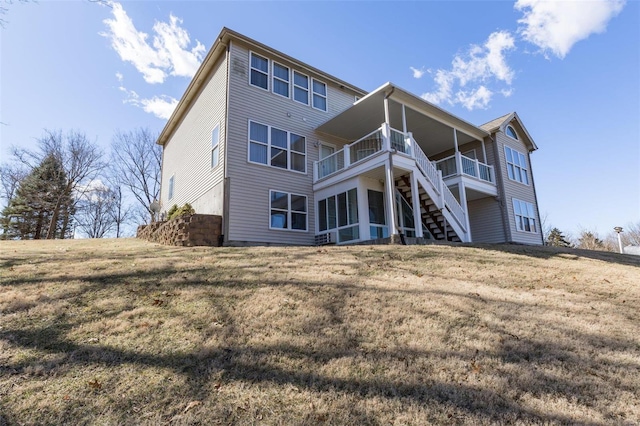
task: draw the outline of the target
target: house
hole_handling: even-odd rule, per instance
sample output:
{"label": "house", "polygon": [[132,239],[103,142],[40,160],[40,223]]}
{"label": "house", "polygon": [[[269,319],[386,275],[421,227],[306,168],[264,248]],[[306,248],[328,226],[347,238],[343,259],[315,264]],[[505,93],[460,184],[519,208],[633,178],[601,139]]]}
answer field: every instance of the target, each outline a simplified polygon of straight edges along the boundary
{"label": "house", "polygon": [[326,243],[350,243],[381,239],[410,241],[426,239],[472,242],[543,244],[530,153],[538,149],[515,111],[478,127],[467,122],[393,84],[387,82],[371,93],[231,30],[224,28],[215,42],[156,142],[163,146],[161,204],[165,213],[172,205],[190,203],[198,213],[222,216],[223,245],[263,244],[312,245]]}

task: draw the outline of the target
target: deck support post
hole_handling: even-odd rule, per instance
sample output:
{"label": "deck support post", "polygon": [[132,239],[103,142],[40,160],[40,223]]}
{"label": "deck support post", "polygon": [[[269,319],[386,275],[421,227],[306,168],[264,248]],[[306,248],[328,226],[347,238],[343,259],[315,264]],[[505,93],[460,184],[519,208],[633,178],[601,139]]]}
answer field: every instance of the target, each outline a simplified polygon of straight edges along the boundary
{"label": "deck support post", "polygon": [[464,238],[460,238],[464,242],[471,242],[471,237],[470,226],[468,208],[466,193],[466,188],[463,182],[461,181],[458,186],[460,200],[460,204],[463,209],[465,216],[465,220],[466,234]]}
{"label": "deck support post", "polygon": [[422,219],[420,201],[420,196],[418,183],[416,174],[412,171],[410,176],[411,182],[411,192],[412,206],[414,214],[414,222],[416,237],[419,238],[424,238],[424,233],[422,225]]}
{"label": "deck support post", "polygon": [[395,192],[395,188],[392,157],[393,153],[389,152],[389,159],[385,163],[385,196],[387,216],[387,221],[389,228],[389,235],[393,243],[395,237],[397,237],[398,231],[396,219],[397,217],[396,213]]}

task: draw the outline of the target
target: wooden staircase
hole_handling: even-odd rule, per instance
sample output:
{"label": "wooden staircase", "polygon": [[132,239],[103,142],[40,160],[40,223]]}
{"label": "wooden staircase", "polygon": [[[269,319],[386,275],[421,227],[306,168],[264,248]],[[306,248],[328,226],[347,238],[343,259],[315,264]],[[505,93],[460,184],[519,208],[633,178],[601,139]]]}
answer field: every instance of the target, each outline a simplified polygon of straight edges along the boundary
{"label": "wooden staircase", "polygon": [[[436,205],[421,185],[418,185],[419,191],[419,202],[420,206],[422,223],[436,240],[443,240],[457,242],[461,242],[461,239],[452,227],[448,224],[446,219],[442,212]],[[404,175],[395,180],[395,186],[398,191],[410,205],[412,205],[411,188],[411,183],[408,175]]]}

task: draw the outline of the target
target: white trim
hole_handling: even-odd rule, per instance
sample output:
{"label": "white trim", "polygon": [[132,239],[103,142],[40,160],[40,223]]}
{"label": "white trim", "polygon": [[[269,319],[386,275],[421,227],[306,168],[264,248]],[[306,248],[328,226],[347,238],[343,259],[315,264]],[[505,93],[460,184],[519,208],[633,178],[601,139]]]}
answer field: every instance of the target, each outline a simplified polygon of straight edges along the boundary
{"label": "white trim", "polygon": [[[268,195],[269,196],[268,203],[268,222],[270,230],[303,233],[309,233],[309,210],[308,206],[309,200],[307,195],[291,193],[286,191],[270,189]],[[272,227],[271,222],[271,211],[273,210],[281,212],[286,212],[287,216],[287,228]],[[273,191],[278,193],[287,194],[287,211],[279,208],[273,208],[271,205]],[[305,230],[291,228],[292,224],[292,213],[305,214]],[[305,197],[305,211],[293,211],[291,208],[291,196]]]}
{"label": "white trim", "polygon": [[168,183],[168,192],[167,197],[168,195],[168,201],[174,200],[175,196],[175,173],[170,176]]}
{"label": "white trim", "polygon": [[[250,50],[249,53],[249,66],[248,81],[249,85],[260,89],[269,92],[270,70],[270,59],[264,56],[254,52]],[[253,54],[267,61],[267,69],[266,74],[267,78],[267,87],[265,88],[252,83],[251,79],[252,73],[254,69],[258,72],[264,74],[265,72],[262,70],[252,67],[252,61],[251,61]]]}
{"label": "white trim", "polygon": [[[284,98],[290,99],[291,91],[291,68],[285,65],[279,63],[271,59],[271,93]],[[274,85],[275,80],[286,83],[287,85],[287,94],[286,96],[276,92],[275,89],[275,83]],[[287,69],[288,80],[286,81],[281,78],[276,76],[274,69],[276,65],[283,68]]]}
{"label": "white trim", "polygon": [[[311,90],[311,77],[303,73],[296,70],[292,70],[292,84],[291,99],[298,103],[308,106],[311,106],[309,101]],[[307,94],[307,101],[306,103],[298,101],[295,97],[295,92],[296,86],[302,90],[306,90]],[[307,78],[307,83],[308,87],[306,89],[303,87],[295,84],[295,74],[297,74],[306,78]]]}
{"label": "white trim", "polygon": [[[312,77],[311,82],[310,92],[311,96],[311,105],[314,109],[325,112],[328,112],[328,85],[322,81],[319,80]],[[319,97],[324,98],[325,102],[325,105],[326,109],[317,108],[314,104],[314,96],[316,95],[313,85],[316,81],[317,82],[325,86],[325,95],[318,93],[317,94]]]}
{"label": "white trim", "polygon": [[[509,124],[510,125],[505,126],[505,129],[504,134],[508,137],[513,140],[519,141],[520,143],[520,140],[516,131],[514,127]],[[508,130],[509,128],[511,129],[516,137],[515,138],[508,134]]]}

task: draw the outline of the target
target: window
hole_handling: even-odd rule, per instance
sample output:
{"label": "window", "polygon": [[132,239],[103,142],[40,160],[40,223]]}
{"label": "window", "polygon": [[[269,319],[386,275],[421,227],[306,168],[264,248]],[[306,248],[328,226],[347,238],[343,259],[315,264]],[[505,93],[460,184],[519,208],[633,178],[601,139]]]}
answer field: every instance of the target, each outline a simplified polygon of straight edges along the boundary
{"label": "window", "polygon": [[289,98],[289,68],[279,64],[273,62],[273,81],[272,85],[274,93]]}
{"label": "window", "polygon": [[307,198],[306,196],[271,190],[270,193],[270,229],[278,229],[300,231],[307,231]]}
{"label": "window", "polygon": [[370,234],[370,238],[384,238],[388,237],[388,227],[386,226],[386,220],[384,208],[384,199],[382,191],[368,190],[368,204],[369,212]]}
{"label": "window", "polygon": [[269,60],[252,52],[250,55],[250,83],[255,86],[259,87],[263,89],[268,90],[268,66]]}
{"label": "window", "polygon": [[327,111],[327,88],[326,84],[319,81],[313,79],[312,83],[313,89],[313,107],[323,111]]}
{"label": "window", "polygon": [[505,152],[509,179],[517,181],[527,185],[529,184],[528,179],[526,158],[525,155],[505,145]]}
{"label": "window", "polygon": [[512,126],[507,126],[506,130],[506,134],[510,137],[517,140],[519,139],[515,130]]}
{"label": "window", "polygon": [[329,197],[318,202],[318,223],[320,232],[337,229],[338,242],[344,242],[359,239],[359,223],[358,208],[357,191],[355,188],[348,191]]}
{"label": "window", "polygon": [[169,180],[168,196],[168,200],[172,200],[174,195],[174,175],[172,175]]}
{"label": "window", "polygon": [[258,163],[289,170],[306,173],[306,140],[303,136],[272,127],[249,121],[249,162]]}
{"label": "window", "polygon": [[212,168],[216,167],[219,163],[219,138],[220,136],[219,125],[216,125],[212,132],[212,139],[211,162],[211,166]]}
{"label": "window", "polygon": [[513,201],[514,213],[516,225],[516,228],[518,231],[535,233],[537,232],[535,214],[533,204],[519,200],[514,198]]}
{"label": "window", "polygon": [[293,75],[293,82],[294,88],[293,97],[295,101],[302,103],[309,106],[309,77],[306,76],[294,70]]}

